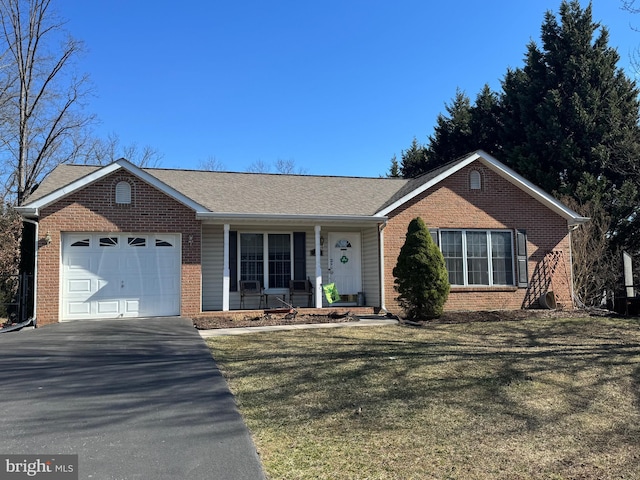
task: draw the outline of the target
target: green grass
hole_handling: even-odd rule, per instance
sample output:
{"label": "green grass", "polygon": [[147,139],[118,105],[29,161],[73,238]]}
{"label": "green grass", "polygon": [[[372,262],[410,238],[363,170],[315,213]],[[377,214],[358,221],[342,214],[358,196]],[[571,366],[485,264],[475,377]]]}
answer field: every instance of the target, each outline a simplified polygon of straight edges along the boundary
{"label": "green grass", "polygon": [[420,329],[401,327],[324,329],[219,337],[209,340],[211,350],[237,398],[239,409],[252,432],[267,474],[275,479],[640,479],[640,322],[597,318],[459,324],[436,324]]}

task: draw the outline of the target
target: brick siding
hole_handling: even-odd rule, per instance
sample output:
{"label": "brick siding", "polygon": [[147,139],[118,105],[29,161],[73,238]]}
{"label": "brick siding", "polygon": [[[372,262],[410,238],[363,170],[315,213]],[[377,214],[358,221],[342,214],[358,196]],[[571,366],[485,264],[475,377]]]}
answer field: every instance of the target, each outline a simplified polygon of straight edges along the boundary
{"label": "brick siding", "polygon": [[[394,279],[392,272],[401,248],[404,243],[409,222],[416,217],[421,217],[429,228],[452,229],[510,229],[515,233],[515,229],[524,229],[527,233],[528,272],[530,280],[538,265],[549,251],[562,251],[561,260],[556,269],[552,284],[560,304],[566,308],[572,308],[570,284],[569,241],[567,220],[557,214],[479,162],[475,162],[462,169],[392,212],[384,232],[385,244],[385,298],[387,310],[400,313],[400,308],[395,298]],[[452,287],[449,297],[445,305],[445,310],[481,310],[518,309],[536,304],[526,304],[527,288],[507,287]],[[469,172],[474,169],[481,173],[482,185],[481,190],[470,190],[469,185]]]}
{"label": "brick siding", "polygon": [[[182,233],[181,276],[181,315],[193,315],[201,312],[201,224],[195,217],[195,212],[127,172],[117,171],[43,209],[39,219],[37,300],[37,319],[39,326],[59,321],[61,287],[60,289],[61,241],[62,233],[75,231],[90,232],[165,233]],[[132,202],[128,205],[115,204],[115,184],[124,180],[132,184]],[[48,233],[52,242],[47,245],[44,239]]]}

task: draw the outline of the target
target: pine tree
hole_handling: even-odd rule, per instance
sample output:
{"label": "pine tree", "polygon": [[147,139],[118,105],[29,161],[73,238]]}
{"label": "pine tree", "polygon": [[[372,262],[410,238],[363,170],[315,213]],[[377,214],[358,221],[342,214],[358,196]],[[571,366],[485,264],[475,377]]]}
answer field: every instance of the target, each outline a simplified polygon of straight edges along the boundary
{"label": "pine tree", "polygon": [[411,146],[408,149],[401,152],[401,156],[400,169],[404,178],[413,178],[427,171],[425,166],[427,162],[426,153],[424,146],[420,145],[414,136]]}
{"label": "pine tree", "polygon": [[547,12],[541,31],[542,45],[528,44],[525,67],[508,71],[503,82],[500,117],[502,122],[501,139],[503,160],[535,184],[552,193],[569,194],[585,202],[598,195],[606,210],[611,214],[613,235],[618,235],[629,228],[629,222],[637,215],[640,172],[640,129],[638,125],[640,106],[637,87],[616,65],[619,60],[617,52],[608,45],[608,30],[592,20],[591,4],[582,10],[578,1],[563,1],[559,10],[559,21],[551,12]]}
{"label": "pine tree", "polygon": [[432,168],[443,165],[466,153],[472,152],[478,148],[474,141],[471,129],[471,105],[469,97],[458,89],[452,103],[445,106],[447,115],[439,114],[437,118],[437,123],[434,129],[434,134],[429,137],[429,145],[427,149],[427,156]]}
{"label": "pine tree", "polygon": [[450,286],[444,259],[439,249],[432,239],[428,229],[421,218],[417,217],[410,222],[406,236],[405,242],[398,257],[397,263],[393,270],[396,291],[400,294],[397,298],[408,318],[417,319],[424,319],[437,318],[442,314],[444,305],[449,294]]}
{"label": "pine tree", "polygon": [[390,178],[400,178],[401,176],[400,168],[397,159],[396,155],[394,154],[391,161],[391,165],[388,174],[387,172],[387,177]]}

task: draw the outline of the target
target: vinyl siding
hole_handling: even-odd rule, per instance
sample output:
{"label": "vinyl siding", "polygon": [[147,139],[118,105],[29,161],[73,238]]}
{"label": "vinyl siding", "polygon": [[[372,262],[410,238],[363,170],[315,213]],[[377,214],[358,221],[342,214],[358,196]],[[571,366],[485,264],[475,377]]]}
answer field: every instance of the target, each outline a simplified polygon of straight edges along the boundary
{"label": "vinyl siding", "polygon": [[[223,245],[223,225],[205,225],[203,227],[202,252],[202,299],[203,311],[216,311],[222,309]],[[379,306],[380,302],[379,289],[379,268],[377,227],[362,229],[335,227],[323,227],[321,234],[325,239],[321,261],[322,276],[325,281],[328,277],[328,235],[330,231],[356,231],[361,232],[362,278],[363,289],[369,306]],[[284,233],[305,232],[305,241],[306,275],[315,286],[315,267],[316,257],[310,253],[315,247],[315,231],[313,227],[249,225],[231,225],[231,230],[241,233]],[[230,292],[230,310],[240,309],[240,297],[238,292]],[[247,309],[255,306],[247,304]]]}
{"label": "vinyl siding", "polygon": [[362,284],[366,302],[366,306],[380,307],[380,287],[378,233],[377,228],[367,229],[362,231]]}
{"label": "vinyl siding", "polygon": [[223,235],[224,233],[222,225],[210,225],[204,224],[202,230],[203,234],[202,243],[202,305],[203,311],[221,310],[223,293],[222,289],[223,279]]}

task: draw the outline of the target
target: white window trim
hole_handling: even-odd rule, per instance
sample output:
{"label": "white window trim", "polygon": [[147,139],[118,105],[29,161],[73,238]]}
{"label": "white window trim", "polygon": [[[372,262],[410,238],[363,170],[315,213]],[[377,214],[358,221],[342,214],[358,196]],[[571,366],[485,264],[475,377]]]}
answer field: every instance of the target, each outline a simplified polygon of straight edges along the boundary
{"label": "white window trim", "polygon": [[241,243],[241,236],[244,234],[259,234],[263,235],[263,281],[264,289],[288,291],[288,287],[284,288],[271,288],[269,285],[269,267],[268,244],[268,235],[273,234],[278,234],[289,235],[290,243],[290,263],[291,267],[290,272],[290,279],[293,279],[294,271],[294,246],[293,231],[269,231],[239,230],[237,234],[237,262],[238,282],[241,278],[241,260],[242,256]]}
{"label": "white window trim", "polygon": [[470,190],[482,190],[482,175],[480,171],[476,169],[474,169],[469,172],[469,186]]}
{"label": "white window trim", "polygon": [[[515,253],[514,234],[513,230],[505,229],[455,229],[438,229],[439,248],[441,249],[442,241],[441,236],[442,232],[461,232],[462,236],[463,268],[463,274],[464,284],[451,284],[452,287],[470,287],[477,288],[500,287],[516,287]],[[481,284],[468,284],[468,270],[467,243],[466,232],[485,232],[487,236],[488,273],[489,285]],[[493,271],[491,233],[509,233],[511,246],[511,261],[512,283],[508,284],[493,284]]]}
{"label": "white window trim", "polygon": [[121,180],[116,183],[115,188],[115,201],[116,205],[132,205],[132,193],[133,189],[131,183],[126,180]]}

